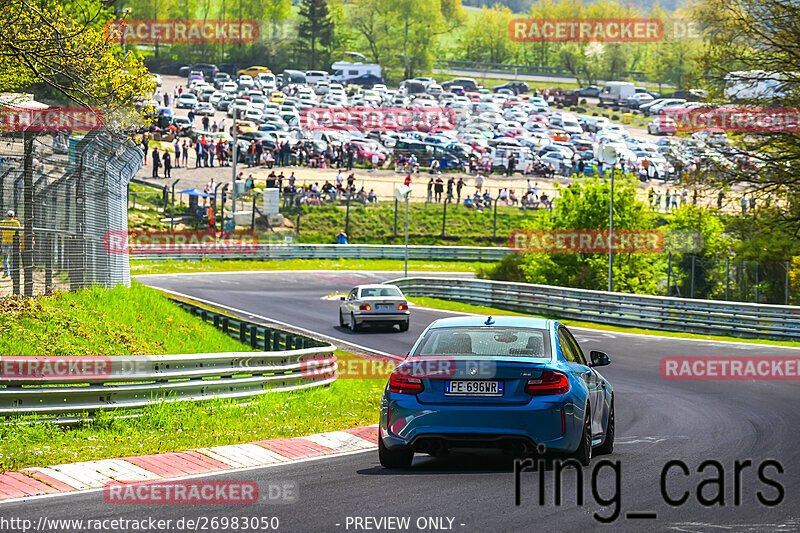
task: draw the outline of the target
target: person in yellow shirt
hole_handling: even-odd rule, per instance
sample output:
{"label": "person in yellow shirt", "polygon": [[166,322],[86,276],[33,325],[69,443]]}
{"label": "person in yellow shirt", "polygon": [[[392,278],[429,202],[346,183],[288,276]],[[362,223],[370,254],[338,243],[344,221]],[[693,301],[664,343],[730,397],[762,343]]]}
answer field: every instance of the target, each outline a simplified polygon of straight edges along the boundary
{"label": "person in yellow shirt", "polygon": [[[0,232],[0,250],[2,253],[3,271],[4,269],[3,278],[10,276],[13,267],[12,258],[13,241],[14,235],[17,231],[12,229],[2,229]],[[21,227],[19,220],[16,218],[13,210],[9,210],[0,224],[0,228],[9,227]]]}

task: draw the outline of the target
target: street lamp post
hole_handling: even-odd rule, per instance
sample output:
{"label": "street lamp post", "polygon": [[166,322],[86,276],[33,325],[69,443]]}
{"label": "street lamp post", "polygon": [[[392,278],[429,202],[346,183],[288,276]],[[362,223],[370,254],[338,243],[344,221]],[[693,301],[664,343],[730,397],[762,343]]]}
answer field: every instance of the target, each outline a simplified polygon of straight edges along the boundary
{"label": "street lamp post", "polygon": [[608,292],[613,292],[613,224],[614,202],[614,166],[611,166],[611,173],[610,196],[609,228],[609,259],[608,282]]}
{"label": "street lamp post", "polygon": [[408,238],[409,216],[409,200],[411,189],[405,185],[401,185],[397,187],[395,195],[398,202],[404,199],[406,208],[405,219],[405,236],[404,259],[404,277],[408,277]]}

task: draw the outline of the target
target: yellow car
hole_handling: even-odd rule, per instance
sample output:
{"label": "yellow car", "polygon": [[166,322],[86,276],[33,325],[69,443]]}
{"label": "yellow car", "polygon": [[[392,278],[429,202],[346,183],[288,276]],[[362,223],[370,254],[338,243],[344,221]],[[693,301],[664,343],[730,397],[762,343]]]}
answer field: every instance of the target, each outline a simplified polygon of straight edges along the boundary
{"label": "yellow car", "polygon": [[274,103],[281,103],[283,102],[285,98],[285,94],[279,91],[275,91],[270,94],[270,101]]}
{"label": "yellow car", "polygon": [[260,66],[252,66],[245,69],[240,69],[237,73],[238,76],[244,75],[248,75],[252,77],[256,77],[260,73],[271,73],[271,71],[268,67]]}
{"label": "yellow car", "polygon": [[[255,122],[247,120],[237,120],[236,124],[238,127],[238,134],[247,133],[251,133],[257,131],[258,127]],[[231,133],[233,132],[233,128],[231,128]]]}

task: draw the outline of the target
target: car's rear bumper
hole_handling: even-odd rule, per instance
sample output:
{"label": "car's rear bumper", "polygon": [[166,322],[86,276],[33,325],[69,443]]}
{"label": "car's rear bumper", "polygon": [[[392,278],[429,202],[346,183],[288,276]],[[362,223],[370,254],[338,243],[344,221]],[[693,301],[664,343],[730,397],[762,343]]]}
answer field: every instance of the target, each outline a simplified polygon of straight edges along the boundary
{"label": "car's rear bumper", "polygon": [[395,322],[403,322],[409,319],[410,313],[408,310],[403,312],[363,312],[354,314],[357,323]]}
{"label": "car's rear bumper", "polygon": [[492,447],[503,448],[507,441],[516,444],[527,443],[526,448],[543,445],[547,450],[559,452],[571,452],[578,448],[583,427],[583,407],[579,408],[569,400],[562,398],[550,400],[538,398],[526,404],[485,405],[481,406],[469,405],[424,404],[417,401],[416,396],[389,393],[382,401],[380,419],[381,436],[386,447],[410,446],[421,452],[426,447]]}

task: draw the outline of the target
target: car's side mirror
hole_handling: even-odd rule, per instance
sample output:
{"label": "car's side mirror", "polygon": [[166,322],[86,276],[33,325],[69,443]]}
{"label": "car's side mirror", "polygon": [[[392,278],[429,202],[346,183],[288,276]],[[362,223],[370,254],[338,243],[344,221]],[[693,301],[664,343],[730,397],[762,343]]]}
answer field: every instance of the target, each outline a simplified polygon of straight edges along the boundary
{"label": "car's side mirror", "polygon": [[346,297],[344,296],[340,296],[340,300],[343,301],[347,300],[346,299]]}
{"label": "car's side mirror", "polygon": [[604,352],[598,351],[590,351],[591,366],[605,366],[610,364],[610,360],[609,355]]}

